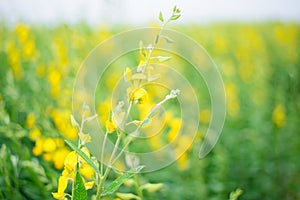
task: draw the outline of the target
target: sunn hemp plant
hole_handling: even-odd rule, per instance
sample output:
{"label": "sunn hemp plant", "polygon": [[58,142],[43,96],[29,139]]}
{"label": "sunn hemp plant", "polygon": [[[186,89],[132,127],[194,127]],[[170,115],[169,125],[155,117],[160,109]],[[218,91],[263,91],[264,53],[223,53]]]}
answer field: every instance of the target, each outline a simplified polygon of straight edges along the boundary
{"label": "sunn hemp plant", "polygon": [[[168,95],[153,107],[144,119],[135,120],[127,122],[131,108],[137,104],[142,104],[148,99],[148,93],[144,85],[159,78],[159,75],[152,75],[153,68],[150,64],[154,61],[163,62],[171,58],[164,56],[153,56],[153,52],[157,46],[160,39],[164,39],[168,42],[173,42],[172,39],[162,34],[164,28],[169,22],[177,20],[181,16],[178,8],[174,6],[172,14],[168,19],[165,19],[160,11],[159,18],[162,24],[159,31],[154,39],[154,43],[144,47],[142,42],[140,42],[140,59],[139,64],[135,69],[126,68],[123,79],[131,85],[127,88],[127,97],[128,107],[126,112],[121,116],[112,111],[108,117],[104,139],[101,148],[101,160],[103,161],[104,151],[109,134],[116,134],[117,138],[110,156],[108,163],[104,164],[91,155],[86,145],[91,141],[91,136],[83,132],[84,124],[95,119],[97,115],[91,116],[87,116],[89,108],[88,105],[84,104],[80,122],[77,122],[73,116],[71,116],[71,123],[77,130],[79,138],[76,145],[69,141],[64,140],[73,150],[67,156],[64,162],[64,168],[61,175],[58,180],[58,191],[51,194],[56,199],[87,199],[88,196],[87,191],[93,188],[96,193],[92,195],[92,199],[100,199],[106,196],[115,196],[122,199],[135,199],[139,200],[143,199],[143,191],[150,193],[160,190],[164,185],[161,183],[146,183],[141,186],[138,178],[138,174],[144,167],[139,165],[138,158],[131,156],[125,154],[126,165],[132,168],[125,172],[114,170],[118,177],[109,184],[105,184],[107,180],[109,173],[113,170],[113,166],[128,147],[130,143],[134,141],[134,137],[138,136],[141,128],[150,123],[152,118],[166,101],[176,98],[180,93],[179,89],[172,89]],[[135,194],[131,193],[121,193],[117,191],[122,184],[135,187]],[[126,135],[123,131],[127,125],[135,123],[138,127],[130,134]],[[114,110],[118,110],[124,107],[124,102],[120,101]],[[122,148],[120,152],[116,152],[118,148]]]}

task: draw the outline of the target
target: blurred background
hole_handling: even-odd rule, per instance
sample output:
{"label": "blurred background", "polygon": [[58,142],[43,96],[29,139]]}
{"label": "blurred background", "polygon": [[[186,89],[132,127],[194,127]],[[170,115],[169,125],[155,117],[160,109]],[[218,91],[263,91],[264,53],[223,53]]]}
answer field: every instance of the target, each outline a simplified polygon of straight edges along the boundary
{"label": "blurred background", "polygon": [[[229,199],[238,188],[244,192],[238,199],[300,199],[300,131],[300,1],[294,0],[259,0],[197,1],[153,1],[71,0],[64,1],[12,0],[1,0],[0,5],[0,158],[0,199],[52,199],[51,192],[57,191],[57,179],[63,167],[65,158],[70,150],[64,143],[63,138],[74,140],[78,137],[75,129],[68,120],[72,110],[72,90],[75,77],[81,63],[92,49],[101,42],[115,34],[134,28],[159,25],[158,12],[162,10],[165,16],[169,15],[175,4],[182,10],[182,16],[168,27],[190,36],[205,48],[218,67],[225,84],[227,99],[227,116],[222,135],[214,150],[204,159],[198,160],[199,146],[209,124],[211,118],[209,95],[204,87],[199,87],[200,114],[199,129],[196,144],[173,164],[156,172],[145,174],[144,178],[151,182],[164,182],[165,188],[156,194],[147,194],[145,199]],[[106,100],[98,104],[97,111],[102,114],[99,120],[105,120],[110,106]],[[178,132],[178,120],[169,121],[169,128]],[[108,79],[107,85],[111,84],[112,79]],[[126,192],[131,189],[120,188]],[[189,77],[193,79],[192,72]]]}

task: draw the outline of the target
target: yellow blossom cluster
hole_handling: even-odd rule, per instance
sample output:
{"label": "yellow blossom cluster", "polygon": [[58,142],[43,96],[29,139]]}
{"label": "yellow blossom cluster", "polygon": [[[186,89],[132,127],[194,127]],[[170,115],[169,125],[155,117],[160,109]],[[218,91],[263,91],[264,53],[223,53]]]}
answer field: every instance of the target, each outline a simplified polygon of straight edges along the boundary
{"label": "yellow blossom cluster", "polygon": [[59,131],[62,135],[68,139],[73,140],[77,139],[78,136],[77,131],[75,127],[71,125],[70,118],[71,112],[68,110],[64,110],[52,109],[50,112],[51,119],[53,120],[55,126]]}
{"label": "yellow blossom cluster", "polygon": [[15,35],[17,36],[18,40],[12,40],[5,45],[7,46],[6,50],[8,54],[8,63],[13,73],[14,77],[18,80],[24,77],[24,70],[22,66],[22,62],[36,59],[39,55],[35,47],[35,43],[33,39],[30,34],[30,30],[28,26],[25,25],[20,23],[15,27],[14,34]]}
{"label": "yellow blossom cluster", "polygon": [[[94,181],[92,180],[94,176],[94,171],[90,165],[81,157],[74,151],[71,151],[66,157],[64,161],[64,169],[61,176],[59,177],[58,184],[58,191],[53,193],[52,194],[55,199],[57,199],[61,200],[65,199],[66,194],[65,191],[67,187],[68,183],[74,183],[76,173],[77,169],[79,172],[83,177],[83,179],[86,190],[91,189],[94,185]],[[81,150],[90,158],[90,154],[87,148],[82,146]]]}
{"label": "yellow blossom cluster", "polygon": [[30,140],[35,142],[35,146],[33,147],[32,151],[35,156],[43,156],[43,159],[48,162],[53,162],[55,168],[60,170],[63,166],[64,160],[68,153],[69,153],[69,149],[66,147],[64,142],[62,138],[45,137],[43,136],[39,127],[35,125],[35,118],[33,113],[30,113],[27,118],[26,122],[26,126],[30,129],[29,134],[29,136]]}

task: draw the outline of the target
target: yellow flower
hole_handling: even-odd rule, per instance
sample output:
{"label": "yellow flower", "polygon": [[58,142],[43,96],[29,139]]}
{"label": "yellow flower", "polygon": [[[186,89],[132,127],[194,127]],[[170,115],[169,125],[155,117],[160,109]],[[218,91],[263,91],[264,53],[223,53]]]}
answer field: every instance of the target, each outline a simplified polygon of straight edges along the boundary
{"label": "yellow flower", "polygon": [[65,145],[64,140],[61,138],[57,138],[55,139],[56,145],[58,148],[66,146]]}
{"label": "yellow flower", "polygon": [[62,77],[62,75],[60,71],[54,69],[50,69],[49,75],[48,76],[48,80],[51,86],[51,94],[53,98],[57,98],[59,96],[60,92],[60,84]]}
{"label": "yellow flower", "polygon": [[276,106],[273,112],[273,114],[272,119],[274,124],[278,127],[283,127],[285,123],[286,116],[286,112],[285,107],[281,104],[280,104]]}
{"label": "yellow flower", "polygon": [[67,186],[68,182],[66,177],[62,176],[60,176],[58,183],[58,192],[54,193],[52,193],[53,197],[56,199],[63,200],[65,196],[65,193],[64,192]]}
{"label": "yellow flower", "polygon": [[61,133],[64,136],[71,140],[73,140],[77,139],[78,136],[76,128],[72,126],[70,121],[69,118],[69,117],[71,113],[69,110],[63,110],[53,109],[52,111],[51,109],[50,115],[52,119],[54,122],[55,126]]}
{"label": "yellow flower", "polygon": [[56,144],[54,139],[50,138],[46,138],[43,143],[43,151],[46,152],[53,152],[56,148]]}
{"label": "yellow flower", "polygon": [[40,132],[39,128],[35,128],[31,130],[29,134],[29,136],[30,140],[34,141],[38,140],[41,136],[41,132]]}
{"label": "yellow flower", "polygon": [[67,171],[72,171],[76,168],[77,162],[77,156],[75,151],[71,151],[66,157],[64,164],[65,165],[65,169],[69,170]]}
{"label": "yellow flower", "polygon": [[57,150],[53,153],[53,158],[54,166],[56,169],[60,169],[63,168],[65,159],[69,152],[70,151],[66,148],[61,148]]}
{"label": "yellow flower", "polygon": [[178,136],[180,128],[181,128],[181,120],[177,118],[170,120],[170,129],[168,135],[168,141],[171,142]]}
{"label": "yellow flower", "polygon": [[62,173],[62,177],[63,176],[67,178],[69,179],[67,180],[72,180],[73,182],[75,175],[75,171],[73,170],[69,171],[69,170],[65,168],[67,167],[65,167]]}
{"label": "yellow flower", "polygon": [[91,182],[86,182],[84,183],[86,191],[87,190],[92,189],[94,185],[94,181],[89,181]]}
{"label": "yellow flower", "polygon": [[26,125],[28,128],[32,128],[35,122],[35,118],[33,113],[30,113],[27,117],[26,121]]}
{"label": "yellow flower", "polygon": [[230,83],[226,85],[225,90],[226,88],[227,102],[228,114],[233,117],[235,117],[239,114],[240,108],[239,100],[238,95],[238,90],[235,84],[231,83]]}
{"label": "yellow flower", "polygon": [[179,157],[177,161],[178,163],[178,169],[182,171],[186,170],[188,169],[190,165],[187,154],[185,153],[183,154]]}
{"label": "yellow flower", "polygon": [[35,50],[35,45],[33,40],[28,40],[24,43],[23,48],[23,52],[24,58],[25,60],[29,60],[33,55]]}
{"label": "yellow flower", "polygon": [[108,133],[110,133],[114,132],[117,128],[117,127],[113,121],[107,120],[106,123],[106,129]]}
{"label": "yellow flower", "polygon": [[38,138],[38,139],[35,144],[35,146],[32,151],[34,152],[32,153],[36,156],[38,156],[42,154],[43,150],[43,145],[44,139],[42,138]]}
{"label": "yellow flower", "polygon": [[20,43],[22,43],[26,41],[29,35],[29,27],[23,24],[18,24],[15,29],[15,32],[18,34]]}
{"label": "yellow flower", "polygon": [[44,160],[48,162],[52,161],[53,156],[52,153],[44,153],[43,156]]}
{"label": "yellow flower", "polygon": [[130,100],[134,101],[138,103],[142,103],[148,99],[148,95],[146,90],[142,88],[136,88],[138,89],[134,89],[131,93],[130,91]]}
{"label": "yellow flower", "polygon": [[81,164],[79,168],[79,170],[80,174],[86,178],[87,179],[92,179],[94,175],[94,171],[93,168],[87,163],[85,162]]}

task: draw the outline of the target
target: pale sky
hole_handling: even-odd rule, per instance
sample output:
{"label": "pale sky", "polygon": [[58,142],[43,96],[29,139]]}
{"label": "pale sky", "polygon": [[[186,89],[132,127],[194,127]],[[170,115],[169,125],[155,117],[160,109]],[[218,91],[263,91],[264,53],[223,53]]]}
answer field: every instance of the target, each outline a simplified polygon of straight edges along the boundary
{"label": "pale sky", "polygon": [[81,21],[85,21],[92,25],[107,24],[113,23],[124,24],[144,25],[156,21],[158,12],[161,10],[165,13],[169,13],[174,5],[177,5],[182,11],[181,23],[191,22],[198,23],[220,22],[227,21],[255,22],[260,21],[295,21],[300,22],[300,0],[204,0],[125,0],[53,0],[49,1],[43,0],[0,0],[0,20],[10,24],[18,22],[20,20],[29,24],[39,23],[53,25],[64,22],[64,23],[73,24]]}

